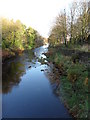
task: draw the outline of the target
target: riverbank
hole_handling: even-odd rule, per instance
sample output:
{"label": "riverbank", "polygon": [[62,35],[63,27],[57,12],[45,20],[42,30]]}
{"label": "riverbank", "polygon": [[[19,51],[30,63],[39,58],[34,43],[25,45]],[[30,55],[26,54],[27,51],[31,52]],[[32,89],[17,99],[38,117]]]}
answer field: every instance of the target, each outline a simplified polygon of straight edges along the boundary
{"label": "riverbank", "polygon": [[[2,77],[3,81],[2,80],[3,88],[2,90],[3,94],[3,107],[2,105],[3,111],[3,118],[45,118],[58,118],[63,119],[61,118],[68,119],[72,119],[72,117],[67,110],[62,102],[62,101],[59,100],[58,96],[57,96],[53,93],[53,89],[51,84],[50,83],[48,76],[46,76],[45,72],[47,69],[50,70],[50,67],[47,65],[39,61],[38,59],[42,58],[42,59],[46,58],[44,54],[45,53],[48,51],[48,45],[44,45],[44,46],[37,48],[30,52],[30,51],[26,51],[21,55],[13,59],[10,59],[4,64],[3,65]],[[33,51],[35,56],[32,55],[34,54],[32,53]]]}
{"label": "riverbank", "polygon": [[[89,95],[88,88],[88,64],[89,66],[88,60],[88,53],[86,54],[83,54],[81,51],[77,52],[73,50],[66,49],[57,47],[52,47],[54,48],[49,48],[48,52],[45,55],[47,56],[47,60],[51,63],[52,63],[54,67],[53,68],[53,72],[55,76],[57,76],[59,77],[54,79],[56,79],[56,84],[58,80],[58,86],[56,91],[57,91],[65,105],[69,110],[69,111],[73,116],[75,118],[88,118],[88,93]],[[86,55],[87,55],[87,57],[85,57]]]}
{"label": "riverbank", "polygon": [[12,50],[6,49],[8,50],[2,50],[2,62],[3,62],[8,59],[14,57],[19,54],[21,54],[24,50],[25,49],[19,50],[21,49],[16,50]]}
{"label": "riverbank", "polygon": [[17,50],[13,49],[8,49],[2,50],[2,55],[1,53],[2,59],[3,63],[4,62],[8,59],[13,58],[11,57],[16,57],[16,56],[21,54],[25,51],[27,51],[32,50],[41,46],[43,45],[41,44],[39,45],[38,43],[36,47],[35,45],[34,47],[30,49],[25,49],[27,48],[23,49],[25,48],[21,49],[15,49]]}

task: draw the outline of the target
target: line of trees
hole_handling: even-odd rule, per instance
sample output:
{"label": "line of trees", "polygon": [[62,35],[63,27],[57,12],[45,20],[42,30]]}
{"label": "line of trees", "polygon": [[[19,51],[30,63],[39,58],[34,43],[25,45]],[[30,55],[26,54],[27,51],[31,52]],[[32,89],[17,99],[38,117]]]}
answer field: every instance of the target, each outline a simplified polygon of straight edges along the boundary
{"label": "line of trees", "polygon": [[24,24],[22,24],[20,20],[17,20],[16,22],[12,20],[9,20],[5,18],[2,18],[2,50],[9,50],[7,49],[12,50],[18,50],[31,49],[37,46],[37,44],[43,44],[43,39],[37,31],[30,27],[27,28]]}
{"label": "line of trees", "polygon": [[64,43],[66,47],[68,43],[71,44],[81,44],[81,45],[88,42],[89,38],[89,14],[88,3],[84,0],[85,1],[77,2],[73,2],[70,8],[68,13],[67,14],[65,8],[64,11],[60,13],[59,14],[56,18],[56,19],[55,23],[51,29],[50,33],[49,40],[50,45],[58,45],[62,43]]}

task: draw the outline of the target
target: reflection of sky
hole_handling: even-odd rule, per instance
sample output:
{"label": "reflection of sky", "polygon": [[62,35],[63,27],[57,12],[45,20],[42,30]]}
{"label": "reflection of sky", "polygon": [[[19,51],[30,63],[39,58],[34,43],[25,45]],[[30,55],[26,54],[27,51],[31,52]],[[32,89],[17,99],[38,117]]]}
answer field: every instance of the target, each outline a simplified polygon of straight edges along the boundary
{"label": "reflection of sky", "polygon": [[19,19],[28,26],[31,26],[40,32],[40,34],[44,36],[44,37],[48,37],[48,33],[52,22],[53,22],[54,19],[60,11],[62,9],[67,8],[68,10],[68,7],[72,0],[0,0],[0,12],[2,11],[1,15],[6,16],[4,17],[14,18],[14,20]]}
{"label": "reflection of sky", "polygon": [[[13,87],[12,91],[11,92],[7,94],[3,94],[3,117],[6,118],[42,118],[52,118],[50,117],[57,118],[64,118],[62,117],[66,118],[70,117],[67,110],[66,110],[64,106],[57,97],[53,93],[53,89],[52,91],[51,85],[48,78],[47,77],[44,72],[46,70],[44,69],[48,69],[48,66],[44,64],[43,65],[36,61],[35,64],[34,64],[31,62],[27,62],[26,58],[25,61],[25,74],[21,74],[21,76],[19,76],[21,80],[18,84],[18,87]],[[48,50],[48,45],[46,45],[35,49],[34,53],[35,52],[38,53],[38,56],[36,55],[37,58],[40,54],[40,56],[45,52]],[[35,59],[33,58],[32,58],[33,60]],[[36,66],[31,66],[34,65],[35,65]],[[42,71],[43,69],[44,71]],[[32,67],[29,67],[30,66]]]}
{"label": "reflection of sky", "polygon": [[40,58],[43,57],[41,58],[46,58],[46,56],[42,53],[46,53],[48,51],[47,47],[50,45],[48,44],[46,45],[45,45],[34,50],[34,52],[35,56]]}
{"label": "reflection of sky", "polygon": [[[35,49],[34,52],[33,54],[33,52],[29,51],[24,53],[19,57],[19,55],[16,59],[12,59],[10,60],[5,64],[3,64],[3,72],[2,76],[3,80],[3,94],[6,94],[12,92],[12,88],[16,87],[17,86],[18,86],[21,81],[21,76],[25,75],[27,70],[31,70],[31,68],[34,68],[38,67],[42,64],[39,62],[38,61],[37,57],[41,58],[41,57],[45,58],[46,56],[41,53],[47,52],[48,48],[47,50],[48,45],[49,44],[45,45],[41,47]],[[34,54],[35,53],[36,53],[35,57]],[[31,67],[30,69],[29,67],[30,65]]]}

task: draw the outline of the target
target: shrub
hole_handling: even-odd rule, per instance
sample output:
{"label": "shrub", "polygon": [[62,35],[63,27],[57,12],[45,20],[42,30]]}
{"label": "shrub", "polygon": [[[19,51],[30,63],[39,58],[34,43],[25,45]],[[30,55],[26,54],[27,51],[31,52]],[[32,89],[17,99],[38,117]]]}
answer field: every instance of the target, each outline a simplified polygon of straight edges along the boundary
{"label": "shrub", "polygon": [[79,62],[79,58],[80,60],[79,55],[78,53],[76,54],[75,52],[73,55],[72,53],[71,61],[72,59],[73,63]]}
{"label": "shrub", "polygon": [[70,82],[75,82],[76,80],[80,78],[80,76],[82,76],[84,71],[86,70],[85,66],[82,65],[77,63],[78,64],[72,64],[67,71],[67,76],[68,80],[72,81]]}

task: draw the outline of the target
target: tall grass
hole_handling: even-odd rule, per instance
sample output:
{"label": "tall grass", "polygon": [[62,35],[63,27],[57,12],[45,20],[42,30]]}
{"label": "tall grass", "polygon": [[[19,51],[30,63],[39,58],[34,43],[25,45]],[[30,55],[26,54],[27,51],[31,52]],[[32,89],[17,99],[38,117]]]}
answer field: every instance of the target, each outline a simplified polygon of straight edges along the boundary
{"label": "tall grass", "polygon": [[63,55],[59,52],[55,53],[54,51],[50,56],[50,51],[48,55],[47,53],[48,59],[49,61],[53,62],[55,67],[57,67],[59,72],[61,71],[62,74],[60,74],[60,94],[63,101],[65,103],[69,110],[75,118],[88,118],[88,70],[85,64],[82,64],[78,62],[74,63],[73,62],[71,58],[72,57],[68,57]]}

